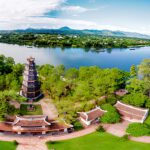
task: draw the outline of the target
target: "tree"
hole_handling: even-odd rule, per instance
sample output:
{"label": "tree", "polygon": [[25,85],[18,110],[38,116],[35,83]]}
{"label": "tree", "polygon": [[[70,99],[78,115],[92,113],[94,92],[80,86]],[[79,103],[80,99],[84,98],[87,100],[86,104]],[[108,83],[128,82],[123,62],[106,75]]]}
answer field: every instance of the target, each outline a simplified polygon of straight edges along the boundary
{"label": "tree", "polygon": [[130,93],[135,92],[139,92],[144,94],[145,88],[145,84],[143,80],[138,79],[135,77],[133,78],[131,78],[127,81],[126,88]]}
{"label": "tree", "polygon": [[136,77],[137,76],[137,72],[136,67],[135,65],[132,65],[130,69],[130,76],[132,77]]}
{"label": "tree", "polygon": [[138,69],[139,67],[138,75],[139,73],[140,79],[141,77],[144,81],[145,85],[145,92],[146,90],[148,94],[149,92],[149,98],[150,96],[150,59],[147,59],[143,60],[143,62],[139,65]]}
{"label": "tree", "polygon": [[141,77],[145,79],[150,81],[150,59],[147,59],[143,60],[143,62],[138,66],[139,70],[138,69],[138,74],[142,76]]}
{"label": "tree", "polygon": [[122,100],[124,102],[128,104],[129,104],[140,107],[145,107],[146,102],[149,101],[149,98],[145,95],[141,93],[132,93],[128,95],[125,95]]}

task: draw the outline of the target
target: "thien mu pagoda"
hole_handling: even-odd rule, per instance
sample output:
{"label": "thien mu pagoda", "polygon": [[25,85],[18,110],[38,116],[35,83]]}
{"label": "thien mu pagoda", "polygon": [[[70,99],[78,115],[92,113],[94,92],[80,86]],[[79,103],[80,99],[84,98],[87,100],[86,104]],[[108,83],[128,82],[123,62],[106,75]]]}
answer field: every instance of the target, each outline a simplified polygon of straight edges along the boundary
{"label": "thien mu pagoda", "polygon": [[[48,116],[43,114],[44,115],[25,115],[21,116],[21,115],[14,116],[10,116],[6,117],[6,122],[0,122],[0,132],[12,133],[17,134],[45,134],[49,133],[54,134],[60,133],[59,134],[63,132],[68,133],[73,131],[73,126],[68,124],[64,121],[63,120],[61,121],[55,120]],[[23,75],[23,82],[21,92],[20,94],[25,97],[30,101],[19,105],[27,105],[32,106],[34,107],[27,107],[27,111],[33,111],[35,110],[34,105],[34,101],[33,103],[32,100],[35,100],[41,97],[40,84],[38,80],[38,77],[35,64],[35,59],[31,57],[26,60],[29,62],[25,65],[25,69]],[[11,104],[16,106],[16,104],[15,102],[11,102]],[[17,108],[19,109],[21,109],[21,107],[18,108],[18,105]]]}
{"label": "thien mu pagoda", "polygon": [[25,69],[23,75],[23,81],[22,88],[20,94],[21,95],[25,97],[30,100],[34,100],[39,98],[42,95],[40,89],[40,84],[38,80],[38,77],[36,69],[35,60],[34,58],[30,57],[27,60],[27,64],[25,64]]}

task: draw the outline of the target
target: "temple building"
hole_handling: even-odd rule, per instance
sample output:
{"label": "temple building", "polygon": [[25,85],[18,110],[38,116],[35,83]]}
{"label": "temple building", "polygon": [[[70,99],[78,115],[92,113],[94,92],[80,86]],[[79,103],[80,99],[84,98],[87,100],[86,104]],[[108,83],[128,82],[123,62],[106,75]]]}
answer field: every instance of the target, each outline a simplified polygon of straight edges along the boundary
{"label": "temple building", "polygon": [[69,133],[73,131],[73,126],[68,124],[67,123],[54,120],[49,120],[47,116],[43,115],[39,116],[35,116],[36,115],[32,116],[18,116],[14,117],[14,119],[4,123],[5,122],[1,122],[0,125],[0,132],[14,133],[19,134],[44,134],[51,133],[55,134],[60,133]]}
{"label": "temple building", "polygon": [[33,100],[37,99],[42,96],[40,89],[40,83],[39,83],[36,69],[35,60],[35,59],[31,57],[27,59],[27,64],[25,64],[25,69],[23,75],[23,81],[21,90],[20,95],[21,95],[25,97],[29,100]]}
{"label": "temple building", "polygon": [[97,107],[87,112],[81,112],[77,113],[79,114],[79,118],[81,122],[82,123],[84,124],[82,125],[88,126],[92,124],[92,123],[99,122],[99,117],[102,117],[105,112],[108,112],[104,110],[103,110],[99,107]]}
{"label": "temple building", "polygon": [[117,101],[117,103],[115,105],[116,108],[121,115],[123,120],[125,120],[131,122],[137,122],[142,123],[144,122],[148,115],[149,109],[146,109],[140,108],[126,104],[123,103],[119,101]]}

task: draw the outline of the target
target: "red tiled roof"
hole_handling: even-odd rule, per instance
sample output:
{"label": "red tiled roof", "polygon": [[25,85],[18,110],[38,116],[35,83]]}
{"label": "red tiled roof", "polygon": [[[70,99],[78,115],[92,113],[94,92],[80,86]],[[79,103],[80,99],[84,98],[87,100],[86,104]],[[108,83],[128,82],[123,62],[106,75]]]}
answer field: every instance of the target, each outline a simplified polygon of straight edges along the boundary
{"label": "red tiled roof", "polygon": [[48,117],[44,116],[25,116],[21,117],[23,116],[19,117],[17,116],[13,124],[13,126],[20,126],[33,127],[31,126],[35,127],[34,126],[36,127],[41,126],[45,126],[50,125],[50,123],[46,121],[46,118]]}
{"label": "red tiled roof", "polygon": [[67,128],[68,129],[74,127],[71,125],[69,125],[64,122],[60,122],[54,121],[50,124],[52,125],[47,126],[46,128],[34,127],[22,127],[20,128],[19,126],[19,128],[15,126],[11,126],[13,125],[13,122],[8,124],[9,123],[0,122],[0,131],[9,132],[28,132],[32,133],[45,131],[48,132],[53,132],[63,130]]}
{"label": "red tiled roof", "polygon": [[102,116],[106,111],[102,110],[100,107],[96,107],[96,108],[88,112],[82,112],[80,113],[80,117],[81,117],[85,120],[89,121],[94,120],[97,118]]}
{"label": "red tiled roof", "polygon": [[116,108],[122,116],[130,121],[135,120],[136,123],[136,120],[140,122],[143,122],[146,117],[146,114],[147,116],[149,110],[147,109],[138,108],[130,105],[128,105],[118,101],[115,105]]}
{"label": "red tiled roof", "polygon": [[121,89],[115,92],[115,94],[119,96],[123,96],[127,94],[128,92],[128,91],[124,89]]}

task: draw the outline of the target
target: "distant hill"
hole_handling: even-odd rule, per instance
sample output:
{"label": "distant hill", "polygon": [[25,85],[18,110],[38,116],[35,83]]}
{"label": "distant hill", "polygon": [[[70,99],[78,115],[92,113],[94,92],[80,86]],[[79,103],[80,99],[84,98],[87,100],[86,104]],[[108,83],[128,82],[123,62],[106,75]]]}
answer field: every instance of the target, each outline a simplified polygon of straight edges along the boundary
{"label": "distant hill", "polygon": [[45,33],[50,34],[60,34],[69,35],[67,34],[72,35],[70,34],[77,35],[94,35],[107,36],[124,37],[132,37],[137,38],[150,39],[150,35],[148,35],[132,32],[117,31],[105,30],[94,30],[86,29],[82,30],[72,29],[66,26],[58,29],[36,29],[30,28],[23,30],[10,30],[0,31],[0,33],[9,33],[13,32],[18,33],[42,33],[47,34]]}

